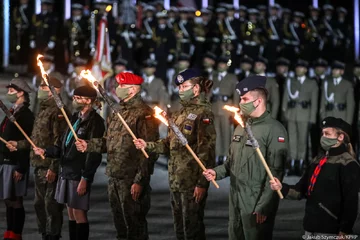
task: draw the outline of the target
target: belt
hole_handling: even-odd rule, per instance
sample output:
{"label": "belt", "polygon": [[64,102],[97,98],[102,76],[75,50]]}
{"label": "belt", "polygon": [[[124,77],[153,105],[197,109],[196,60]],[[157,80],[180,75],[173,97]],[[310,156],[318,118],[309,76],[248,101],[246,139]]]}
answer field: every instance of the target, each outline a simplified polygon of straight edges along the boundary
{"label": "belt", "polygon": [[331,111],[335,109],[336,109],[340,111],[345,111],[347,107],[347,104],[345,103],[339,103],[341,104],[333,103],[327,103],[326,107],[326,111]]}
{"label": "belt", "polygon": [[292,100],[288,102],[288,107],[290,108],[294,108],[297,106],[295,105],[299,105],[304,109],[306,109],[310,107],[311,105],[311,101],[301,101],[299,102],[297,101]]}

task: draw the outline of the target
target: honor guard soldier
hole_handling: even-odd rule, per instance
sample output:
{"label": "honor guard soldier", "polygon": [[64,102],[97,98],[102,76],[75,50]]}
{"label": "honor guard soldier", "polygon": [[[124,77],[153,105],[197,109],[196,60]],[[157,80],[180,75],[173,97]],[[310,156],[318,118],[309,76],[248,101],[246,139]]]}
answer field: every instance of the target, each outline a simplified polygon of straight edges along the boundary
{"label": "honor guard soldier", "polygon": [[177,49],[176,49],[178,53],[184,53],[192,55],[194,54],[194,24],[193,22],[189,20],[188,8],[187,7],[183,7],[179,9],[179,16],[180,18],[178,22],[174,25],[174,33],[176,36],[177,45]]}
{"label": "honor guard soldier", "polygon": [[217,72],[213,76],[213,89],[210,97],[212,105],[212,111],[214,115],[214,123],[217,134],[216,145],[216,152],[218,165],[222,163],[226,160],[227,150],[231,140],[232,129],[231,120],[230,121],[231,114],[223,109],[223,106],[236,104],[239,100],[239,96],[240,95],[236,94],[235,87],[238,81],[236,75],[227,72],[230,64],[230,59],[224,56],[219,58],[218,63]]}
{"label": "honor guard soldier", "polygon": [[[278,195],[271,190],[269,183],[269,178],[244,129],[241,125],[238,125],[234,133],[228,154],[229,158],[223,165],[218,166],[214,169],[209,169],[203,173],[208,180],[220,180],[230,176],[229,223],[228,230],[229,240],[237,240],[241,239],[250,240],[271,240],[279,201]],[[288,148],[288,136],[286,131],[282,124],[271,117],[269,112],[266,110],[267,92],[265,88],[266,82],[266,77],[260,76],[250,76],[237,84],[237,89],[241,99],[240,104],[240,108],[243,115],[247,119],[247,124],[249,124],[273,175],[281,179],[284,175],[285,162],[287,158]]]}
{"label": "honor guard soldier", "polygon": [[[284,58],[280,58],[276,60],[276,72],[275,79],[279,86],[280,98],[280,103],[282,103],[282,99],[284,91],[284,86],[288,77],[293,77],[293,75],[289,68],[290,68],[290,62],[288,59]],[[281,110],[279,115],[280,115],[278,119],[281,119],[282,117]]]}
{"label": "honor guard soldier", "polygon": [[41,13],[33,16],[32,23],[32,27],[30,35],[30,48],[35,49],[37,53],[43,53],[47,51],[54,51],[55,46],[57,38],[56,39],[57,33],[57,28],[58,20],[54,13],[51,12],[52,6],[54,4],[54,0],[41,0]]}
{"label": "honor guard soldier", "polygon": [[168,11],[168,19],[167,24],[170,29],[174,29],[174,26],[176,22],[178,19],[178,15],[179,11],[177,7],[172,6]]}
{"label": "honor guard soldier", "polygon": [[[4,200],[6,208],[6,224],[2,223],[2,228],[6,226],[6,230],[2,239],[11,240],[22,240],[22,233],[25,220],[25,212],[23,202],[23,197],[27,195],[27,191],[29,180],[29,149],[25,150],[20,150],[12,153],[3,142],[0,142],[0,199]],[[33,91],[28,85],[24,79],[14,78],[7,87],[6,99],[12,104],[10,111],[19,125],[21,126],[27,135],[30,135],[33,128],[34,118],[33,114],[29,108],[30,102],[29,93]],[[20,141],[25,139],[24,135],[19,130],[6,116],[0,124],[0,137],[7,141]],[[3,214],[3,221],[5,220],[5,216]]]}
{"label": "honor guard soldier", "polygon": [[169,96],[167,91],[163,80],[157,77],[156,78],[155,71],[156,73],[157,62],[153,60],[149,59],[143,63],[143,69],[144,75],[143,77],[144,81],[142,85],[141,94],[142,100],[152,108],[156,105],[159,105],[159,107],[165,109],[169,104]]}
{"label": "honor guard soldier", "polygon": [[13,58],[13,63],[17,65],[25,65],[29,63],[30,58],[28,57],[30,53],[29,50],[29,40],[30,32],[32,21],[31,17],[32,17],[31,9],[29,5],[29,0],[21,0],[19,5],[14,8],[12,17],[12,21],[10,26],[12,27],[11,32],[11,46]]}
{"label": "honor guard soldier", "polygon": [[319,15],[320,13],[319,14],[320,9],[316,7],[312,6],[309,7],[310,11],[310,17],[306,20],[305,24],[307,30],[305,36],[305,43],[306,47],[304,50],[304,59],[310,62],[313,62],[322,55],[322,50],[324,46],[324,41],[322,36],[323,32],[322,32],[324,27],[323,22]]}
{"label": "honor guard soldier", "polygon": [[116,89],[118,85],[115,76],[123,72],[132,72],[128,70],[128,61],[122,58],[118,57],[113,63],[114,73],[115,73],[113,77],[109,78],[106,79],[105,83],[105,87],[107,95],[114,101],[118,103],[120,102],[120,100],[117,96],[116,93]]}
{"label": "honor guard soldier", "polygon": [[238,81],[240,81],[244,79],[250,75],[253,67],[254,61],[254,60],[246,55],[240,59],[240,67],[238,77]]}
{"label": "honor guard soldier", "polygon": [[214,36],[215,34],[213,41],[213,49],[211,49],[211,52],[215,53],[218,56],[223,54],[221,46],[224,40],[225,26],[224,19],[225,21],[226,13],[226,9],[222,7],[218,7],[220,8],[216,8],[216,26],[214,26],[214,31],[215,29]]}
{"label": "honor guard soldier", "polygon": [[346,57],[348,54],[351,41],[351,37],[352,33],[353,30],[346,17],[347,17],[347,10],[343,7],[338,7],[337,10],[337,18],[335,22],[335,29],[337,37],[335,47],[333,50],[334,58],[341,61],[346,61]]}
{"label": "honor guard soldier", "polygon": [[142,21],[142,25],[139,44],[141,45],[141,54],[140,61],[144,61],[150,57],[150,54],[154,51],[152,50],[151,49],[153,44],[153,40],[155,29],[157,25],[157,20],[154,15],[155,15],[155,10],[154,6],[146,5],[143,10],[144,14],[144,18]]}
{"label": "honor guard soldier", "polygon": [[354,110],[355,106],[353,84],[349,81],[343,78],[345,68],[345,64],[338,61],[334,61],[332,65],[332,76],[326,79],[323,86],[320,107],[320,118],[323,119],[326,117],[331,116],[341,118],[351,125],[353,122]]}
{"label": "honor guard soldier", "polygon": [[214,75],[215,70],[216,72],[216,60],[217,58],[215,54],[211,52],[207,51],[209,52],[206,52],[203,58],[202,67],[203,65],[204,73],[204,77],[205,75],[208,79],[212,80],[212,79]]}
{"label": "honor guard soldier", "polygon": [[[270,111],[271,115],[274,119],[277,119],[278,114],[280,107],[280,97],[279,86],[275,79],[268,77],[266,83],[266,89],[268,93],[267,106],[267,110]],[[268,60],[262,57],[259,57],[255,59],[254,64],[254,71],[256,75],[265,76],[266,78],[266,71],[268,63]]]}
{"label": "honor guard soldier", "polygon": [[322,87],[327,76],[326,71],[327,73],[328,63],[325,59],[321,58],[320,58],[316,60],[313,65],[315,74],[313,78],[317,83],[320,89]]}
{"label": "honor guard soldier", "polygon": [[323,33],[324,44],[323,53],[323,57],[329,62],[333,60],[334,58],[334,53],[333,53],[335,45],[336,45],[337,37],[336,31],[335,20],[333,17],[334,8],[333,6],[329,4],[325,4],[323,7],[324,15],[322,20],[323,22],[324,27],[322,31]]}
{"label": "honor guard soldier", "polygon": [[289,174],[291,175],[295,174],[301,176],[306,159],[307,153],[308,131],[311,124],[316,124],[318,109],[318,100],[319,90],[316,82],[313,80],[307,77],[308,63],[307,61],[299,59],[296,64],[295,71],[296,74],[294,78],[288,78],[287,80],[283,98],[282,107],[283,114],[287,123],[287,129],[289,133],[290,153],[290,169]]}
{"label": "honor guard soldier", "polygon": [[[89,48],[91,33],[90,28],[91,28],[89,20],[86,16],[83,15],[84,6],[78,3],[76,3],[71,5],[72,14],[70,19],[66,20],[64,28],[65,30],[65,44],[67,48],[68,57],[67,60],[70,64],[74,61],[76,57],[83,56],[88,56],[90,52],[90,48]],[[69,67],[69,74],[73,68]]]}
{"label": "honor guard soldier", "polygon": [[[143,240],[148,238],[148,229],[146,216],[150,208],[150,195],[151,189],[150,184],[151,176],[154,170],[154,164],[158,157],[158,154],[150,154],[149,160],[145,158],[141,151],[137,150],[134,144],[133,139],[119,119],[117,114],[113,113],[109,118],[107,132],[103,138],[93,138],[87,141],[80,139],[76,144],[78,151],[82,152],[97,153],[107,152],[107,161],[106,174],[109,178],[108,190],[108,194],[110,205],[117,234],[116,239],[120,240],[125,239]],[[143,79],[131,73],[121,73],[116,76],[119,85],[116,90],[118,97],[122,100],[119,105],[121,110],[122,115],[132,131],[138,138],[142,138],[148,141],[154,141],[159,138],[158,128],[159,128],[158,122],[152,117],[153,111],[141,98],[140,94],[141,86]]]}

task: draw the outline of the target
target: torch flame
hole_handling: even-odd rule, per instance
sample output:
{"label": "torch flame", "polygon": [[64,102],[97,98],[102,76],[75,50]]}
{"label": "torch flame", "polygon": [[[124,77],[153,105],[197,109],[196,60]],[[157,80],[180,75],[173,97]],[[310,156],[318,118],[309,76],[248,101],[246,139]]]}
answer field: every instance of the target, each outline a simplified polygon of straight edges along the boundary
{"label": "torch flame", "polygon": [[97,84],[95,83],[98,83],[95,77],[92,75],[90,70],[82,70],[80,74],[81,77],[86,79],[90,82],[91,82],[96,89],[97,85],[96,87]]}
{"label": "torch flame", "polygon": [[49,83],[47,81],[47,74],[43,66],[43,64],[41,60],[39,59],[45,56],[42,56],[44,55],[38,54],[37,59],[37,65],[39,66],[41,73],[43,79],[47,86],[49,86]]}
{"label": "torch flame", "polygon": [[162,115],[165,112],[162,109],[156,106],[154,108],[155,112],[154,117],[158,119],[162,122],[167,126],[168,126],[168,122],[166,118]]}
{"label": "torch flame", "polygon": [[239,112],[240,110],[241,109],[232,106],[226,105],[223,108],[223,109],[234,113],[234,119],[243,127],[245,126],[243,121]]}
{"label": "torch flame", "polygon": [[112,6],[110,5],[106,6],[106,7],[105,11],[108,12],[110,12],[112,10]]}

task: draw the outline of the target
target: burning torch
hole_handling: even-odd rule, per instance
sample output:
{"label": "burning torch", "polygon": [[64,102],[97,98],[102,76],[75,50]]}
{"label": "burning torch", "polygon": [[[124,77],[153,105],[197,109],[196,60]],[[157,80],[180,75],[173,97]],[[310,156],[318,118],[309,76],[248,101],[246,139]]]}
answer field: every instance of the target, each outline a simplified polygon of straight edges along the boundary
{"label": "burning torch", "polygon": [[[86,79],[93,84],[93,85],[98,91],[107,103],[109,105],[110,109],[114,111],[117,115],[122,123],[135,141],[137,138],[131,129],[123,118],[120,113],[120,109],[117,104],[110,99],[106,93],[105,90],[99,83],[91,73],[91,71],[89,70],[83,70],[80,74],[80,76]],[[141,149],[142,152],[146,158],[150,158],[149,157],[145,150],[143,149]]]}
{"label": "burning torch", "polygon": [[[5,113],[9,120],[15,124],[15,125],[24,136],[27,140],[32,146],[34,148],[36,148],[36,146],[30,138],[25,132],[22,128],[17,122],[15,118],[4,104],[0,99],[0,107],[4,113]],[[45,158],[42,154],[41,157],[42,159],[46,159]]]}
{"label": "burning torch", "polygon": [[37,64],[39,67],[41,71],[42,77],[46,85],[49,87],[57,106],[61,111],[72,133],[76,141],[78,141],[78,137],[64,109],[64,105],[62,101],[56,91],[54,87],[49,85],[49,77],[47,73],[46,73],[44,69],[43,64],[40,59],[40,58],[44,56],[38,54],[37,59]]}
{"label": "burning torch", "polygon": [[[240,114],[240,109],[238,108],[227,105],[226,105],[222,108],[230,112],[234,112],[234,118],[244,129],[245,130],[252,145],[253,149],[255,149],[266,171],[268,175],[271,180],[275,180],[268,165],[260,149],[258,141],[256,140],[254,135],[249,124],[245,124]],[[278,196],[279,194],[280,199],[283,199],[283,196],[280,190],[277,190]]]}
{"label": "burning torch", "polygon": [[[155,112],[154,117],[158,119],[165,124],[165,125],[170,127],[183,146],[185,146],[197,162],[203,171],[206,171],[206,168],[198,157],[189,145],[187,140],[180,130],[171,119],[168,119],[165,117],[167,113],[160,108],[156,106],[154,108]],[[219,186],[214,179],[212,182],[216,188],[219,188]]]}

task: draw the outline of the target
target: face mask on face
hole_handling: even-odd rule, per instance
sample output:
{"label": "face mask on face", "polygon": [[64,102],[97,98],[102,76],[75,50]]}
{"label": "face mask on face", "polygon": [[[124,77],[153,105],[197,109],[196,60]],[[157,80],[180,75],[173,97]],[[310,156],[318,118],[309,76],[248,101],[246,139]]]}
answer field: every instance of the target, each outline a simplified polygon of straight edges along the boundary
{"label": "face mask on face", "polygon": [[191,87],[191,88],[185,91],[181,91],[181,93],[179,90],[179,96],[181,100],[186,101],[190,101],[194,96],[193,87]]}
{"label": "face mask on face", "polygon": [[256,107],[254,106],[254,102],[257,100],[254,100],[254,101],[246,103],[241,104],[241,102],[239,105],[242,112],[245,116],[250,116],[251,113],[255,111]]}
{"label": "face mask on face", "polygon": [[225,72],[227,70],[226,67],[220,67],[219,65],[218,70],[220,72]]}
{"label": "face mask on face", "polygon": [[255,67],[254,70],[255,73],[258,74],[263,73],[263,70],[261,68]]}
{"label": "face mask on face", "polygon": [[153,75],[153,71],[150,69],[145,69],[144,72],[146,76],[152,76]]}
{"label": "face mask on face", "polygon": [[79,111],[83,109],[84,108],[86,104],[80,103],[75,100],[73,100],[72,104],[73,108],[75,111]]}
{"label": "face mask on face", "polygon": [[15,93],[9,94],[9,92],[6,96],[7,100],[11,103],[15,103],[17,101],[18,97],[17,98],[17,93]]}
{"label": "face mask on face", "polygon": [[322,148],[326,151],[327,151],[338,142],[337,138],[330,138],[323,136],[322,135],[320,142]]}
{"label": "face mask on face", "polygon": [[116,87],[116,95],[122,100],[123,100],[129,97],[130,93],[129,95],[129,88],[131,87],[126,88],[122,88],[118,87],[117,89]]}
{"label": "face mask on face", "polygon": [[39,89],[38,92],[37,97],[40,101],[48,99],[49,96],[48,95],[49,92],[44,90]]}

